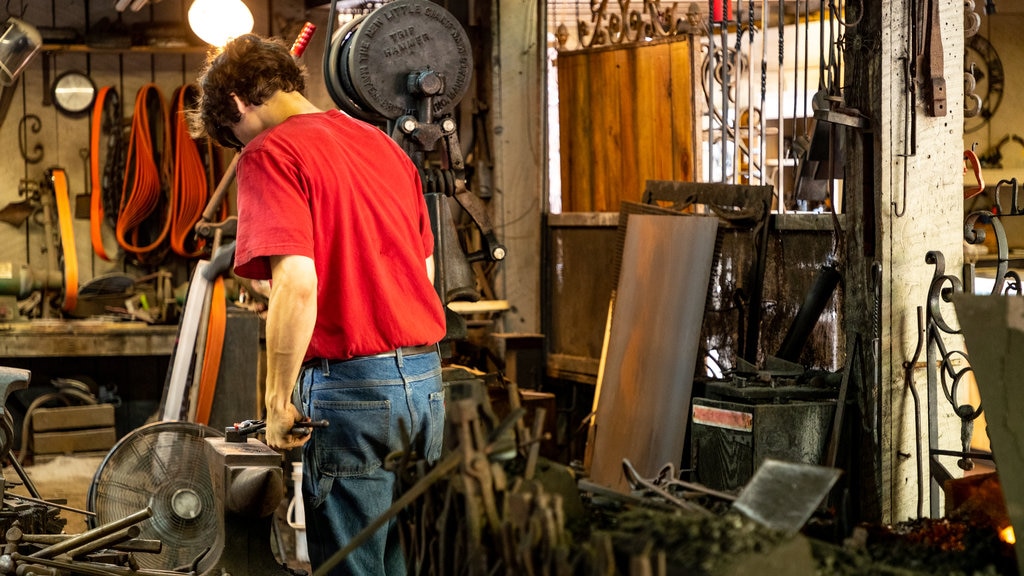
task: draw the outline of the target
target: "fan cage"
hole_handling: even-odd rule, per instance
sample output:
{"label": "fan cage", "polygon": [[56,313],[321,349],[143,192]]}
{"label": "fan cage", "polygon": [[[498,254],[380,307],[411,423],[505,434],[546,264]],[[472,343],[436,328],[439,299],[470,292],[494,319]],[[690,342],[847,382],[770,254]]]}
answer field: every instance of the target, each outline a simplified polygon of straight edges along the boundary
{"label": "fan cage", "polygon": [[[190,565],[209,550],[219,537],[220,525],[208,462],[206,438],[224,436],[217,429],[195,423],[171,421],[153,423],[139,428],[124,436],[110,451],[101,463],[94,477],[87,496],[87,507],[96,515],[89,520],[93,527],[120,520],[148,507],[152,510],[152,517],[139,523],[141,531],[140,538],[159,540],[164,544],[159,554],[137,554],[137,560],[141,568],[171,570]],[[199,505],[195,517],[189,518],[175,512],[173,505],[175,494],[193,493]]]}

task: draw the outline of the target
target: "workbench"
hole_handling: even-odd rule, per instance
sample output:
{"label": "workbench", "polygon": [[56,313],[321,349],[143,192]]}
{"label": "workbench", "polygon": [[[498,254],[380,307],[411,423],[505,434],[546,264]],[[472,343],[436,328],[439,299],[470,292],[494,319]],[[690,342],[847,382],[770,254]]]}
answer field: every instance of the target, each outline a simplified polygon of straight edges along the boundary
{"label": "workbench", "polygon": [[18,421],[34,398],[51,390],[50,383],[54,378],[68,378],[92,384],[97,395],[116,405],[117,433],[119,437],[146,422],[158,408],[168,364],[177,338],[178,325],[151,325],[141,322],[100,319],[67,320],[37,319],[0,323],[0,365],[30,370],[32,376],[29,389],[14,393],[9,399],[6,407]]}
{"label": "workbench", "polygon": [[[16,413],[55,378],[70,378],[91,382],[94,386],[116,396],[117,411],[116,416],[119,437],[145,423],[157,412],[178,334],[178,325],[151,325],[141,322],[92,319],[77,320],[35,320],[0,323],[0,365],[31,370],[31,389],[16,394],[7,407]],[[222,365],[210,424],[217,429],[240,419],[256,417],[259,413],[259,400],[256,396],[258,354],[260,346],[260,321],[251,311],[229,308],[226,329]]]}
{"label": "workbench", "polygon": [[0,324],[0,358],[67,357],[99,356],[106,357],[139,356],[167,356],[172,354],[178,331],[177,325],[151,325],[141,322],[124,322],[88,319],[84,320],[33,320]]}
{"label": "workbench", "polygon": [[[32,384],[44,386],[54,378],[84,379],[107,389],[119,399],[117,419],[120,437],[152,417],[159,406],[178,333],[178,325],[152,325],[141,322],[121,322],[110,320],[87,319],[83,320],[35,320],[20,322],[0,323],[0,365],[32,371]],[[211,426],[218,428],[243,419],[256,417],[260,413],[261,401],[257,396],[259,354],[262,327],[259,318],[249,311],[228,307],[220,372],[210,422]]]}

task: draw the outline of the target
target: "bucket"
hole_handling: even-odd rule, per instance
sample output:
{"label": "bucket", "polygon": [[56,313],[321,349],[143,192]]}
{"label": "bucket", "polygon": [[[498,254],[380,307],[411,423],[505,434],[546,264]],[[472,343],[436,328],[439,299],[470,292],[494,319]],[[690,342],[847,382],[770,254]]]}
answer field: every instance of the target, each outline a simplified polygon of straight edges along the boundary
{"label": "bucket", "polygon": [[306,536],[304,510],[302,491],[302,462],[293,462],[292,467],[293,497],[288,506],[286,516],[289,526],[295,530],[295,556],[298,561],[308,563],[309,559]]}

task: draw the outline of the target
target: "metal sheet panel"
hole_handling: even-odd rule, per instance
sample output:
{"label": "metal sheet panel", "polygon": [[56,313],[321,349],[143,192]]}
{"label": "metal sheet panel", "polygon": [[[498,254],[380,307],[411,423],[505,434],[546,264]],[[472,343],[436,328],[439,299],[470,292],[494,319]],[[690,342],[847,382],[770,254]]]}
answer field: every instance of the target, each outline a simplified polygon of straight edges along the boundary
{"label": "metal sheet panel", "polygon": [[624,492],[629,489],[622,470],[622,460],[628,457],[641,477],[653,477],[665,463],[679,464],[684,450],[685,432],[708,284],[718,225],[718,218],[645,215],[632,215],[629,220],[624,243],[622,265],[609,331],[607,350],[602,357],[603,370],[599,377],[595,418],[591,439],[591,481]]}

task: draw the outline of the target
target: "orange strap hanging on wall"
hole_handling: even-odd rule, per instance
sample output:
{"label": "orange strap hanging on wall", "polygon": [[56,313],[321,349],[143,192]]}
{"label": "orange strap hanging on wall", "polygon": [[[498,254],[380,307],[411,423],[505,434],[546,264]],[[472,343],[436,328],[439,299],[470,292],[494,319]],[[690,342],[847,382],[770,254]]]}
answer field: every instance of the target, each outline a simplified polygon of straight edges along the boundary
{"label": "orange strap hanging on wall", "polygon": [[174,162],[171,195],[172,206],[170,240],[171,247],[174,252],[185,257],[196,257],[202,255],[207,241],[202,238],[196,238],[195,244],[190,244],[189,240],[195,238],[194,226],[204,211],[209,195],[209,188],[207,174],[196,143],[190,136],[184,112],[196,94],[196,87],[190,84],[181,87],[175,92],[174,99],[173,127],[171,143],[174,151]]}
{"label": "orange strap hanging on wall", "polygon": [[200,378],[198,383],[199,389],[196,405],[196,423],[208,425],[214,399],[223,349],[223,345],[227,318],[224,281],[223,277],[219,277],[214,281],[210,296],[207,332],[203,352],[203,361]]}
{"label": "orange strap hanging on wall", "polygon": [[[168,108],[165,99],[156,84],[150,83],[141,87],[137,94],[129,139],[120,211],[115,229],[117,240],[121,247],[143,260],[163,245],[168,235],[171,219],[171,210],[162,188],[163,175],[168,174],[169,151]],[[154,218],[160,218],[159,231],[149,236],[148,244],[142,245],[143,225],[152,223]]]}
{"label": "orange strap hanging on wall", "polygon": [[64,287],[64,295],[61,309],[66,312],[73,310],[77,304],[78,288],[78,265],[75,245],[72,214],[70,207],[69,192],[66,173],[63,169],[55,168],[47,170],[47,175],[51,183],[54,195],[58,219],[62,260]]}

